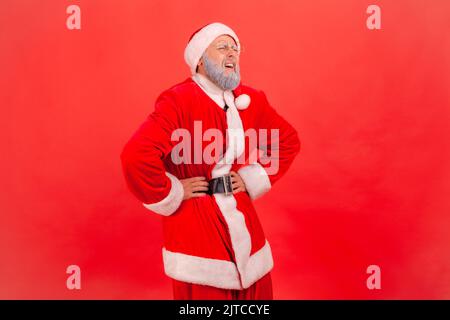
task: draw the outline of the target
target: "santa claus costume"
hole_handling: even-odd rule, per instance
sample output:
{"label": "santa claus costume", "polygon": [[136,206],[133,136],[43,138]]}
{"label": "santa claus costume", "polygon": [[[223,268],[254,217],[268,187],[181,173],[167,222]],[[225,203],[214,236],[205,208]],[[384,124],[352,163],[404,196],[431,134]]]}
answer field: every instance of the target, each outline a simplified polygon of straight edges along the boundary
{"label": "santa claus costume", "polygon": [[[191,38],[185,51],[185,59],[191,70],[193,76],[163,92],[157,99],[154,110],[126,144],[121,154],[122,167],[128,187],[147,209],[163,216],[163,227],[164,241],[162,249],[162,256],[166,275],[172,278],[174,299],[272,299],[272,285],[270,275],[273,265],[271,248],[266,238],[252,202],[270,190],[274,183],[285,173],[300,150],[300,144],[296,130],[270,106],[264,93],[240,83],[234,90],[223,90],[205,76],[195,72],[198,62],[205,50],[216,37],[226,34],[232,37],[239,47],[239,39],[230,28],[220,23],[213,23],[197,31]],[[202,176],[209,180],[223,181],[223,191],[183,200],[184,192],[180,179]],[[194,161],[194,156],[210,147],[212,137],[206,138],[207,129],[216,129],[223,134],[223,153],[212,163],[208,161]],[[193,138],[191,146],[191,161],[180,162],[171,153],[180,141],[173,137],[178,128]],[[266,159],[277,161],[277,171],[267,169],[274,164],[263,160],[263,155],[259,153],[254,158],[250,138],[245,133],[248,128],[260,135],[267,135],[257,147],[265,152]],[[232,170],[238,173],[244,182],[247,192],[229,193],[224,178]],[[270,133],[272,129],[278,132],[277,142]]]}

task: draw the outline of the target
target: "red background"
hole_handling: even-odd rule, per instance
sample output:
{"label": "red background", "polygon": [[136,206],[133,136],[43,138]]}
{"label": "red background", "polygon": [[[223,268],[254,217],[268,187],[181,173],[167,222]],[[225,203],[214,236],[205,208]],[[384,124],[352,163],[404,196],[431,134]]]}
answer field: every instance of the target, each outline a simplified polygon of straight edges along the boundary
{"label": "red background", "polygon": [[[1,182],[0,203],[0,298],[115,299],[172,299],[171,282],[163,273],[161,253],[162,235],[160,217],[147,211],[127,189],[122,175],[119,155],[124,144],[152,109],[158,93],[190,76],[182,53],[192,31],[210,22],[220,21],[232,26],[245,46],[241,60],[242,82],[265,91],[272,105],[297,128],[303,147],[289,172],[265,197],[254,202],[273,250],[275,265],[273,273],[275,299],[333,299],[450,298],[450,148],[449,110],[450,2],[445,0],[347,1],[179,1],[110,1],[25,1],[1,0],[0,5]],[[366,7],[372,3],[381,6],[382,30],[366,29]],[[73,263],[81,267],[82,290],[66,289],[66,268]],[[382,290],[366,289],[366,267],[372,264],[380,265]],[[66,29],[66,6],[73,4],[81,6],[81,30]]]}

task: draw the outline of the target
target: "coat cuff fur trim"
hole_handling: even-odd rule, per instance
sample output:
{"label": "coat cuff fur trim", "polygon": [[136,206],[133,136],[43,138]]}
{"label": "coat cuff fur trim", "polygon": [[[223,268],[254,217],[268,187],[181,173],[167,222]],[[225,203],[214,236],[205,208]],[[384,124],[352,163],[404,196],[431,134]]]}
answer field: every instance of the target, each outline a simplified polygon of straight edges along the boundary
{"label": "coat cuff fur trim", "polygon": [[271,183],[269,178],[264,168],[258,163],[255,163],[245,166],[238,170],[238,174],[240,175],[244,182],[248,193],[249,193],[251,199],[255,200],[260,197],[271,189]]}
{"label": "coat cuff fur trim", "polygon": [[166,176],[170,179],[171,183],[171,188],[169,194],[163,199],[157,203],[147,204],[143,203],[144,207],[156,213],[164,216],[168,216],[174,213],[180,206],[184,196],[184,191],[183,186],[178,178],[170,173],[166,172]]}

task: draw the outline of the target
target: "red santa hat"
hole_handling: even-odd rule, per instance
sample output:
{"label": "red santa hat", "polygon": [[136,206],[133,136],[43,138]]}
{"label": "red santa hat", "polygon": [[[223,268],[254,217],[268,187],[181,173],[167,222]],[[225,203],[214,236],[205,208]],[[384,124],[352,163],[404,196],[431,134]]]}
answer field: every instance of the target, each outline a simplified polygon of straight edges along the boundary
{"label": "red santa hat", "polygon": [[[200,59],[206,49],[218,36],[225,35],[231,36],[235,41],[240,50],[240,43],[238,38],[234,31],[224,24],[216,22],[207,25],[196,31],[191,37],[185,49],[184,58],[190,69],[192,74],[195,74]],[[235,99],[235,104],[238,110],[245,110],[250,104],[250,96],[243,94]]]}
{"label": "red santa hat", "polygon": [[239,39],[233,30],[227,26],[221,23],[216,22],[207,25],[203,27],[194,33],[191,37],[185,49],[184,54],[184,58],[186,62],[190,68],[192,74],[196,73],[197,66],[200,59],[204,52],[211,43],[219,36],[224,35],[228,35],[232,37],[235,41],[239,49],[240,47]]}

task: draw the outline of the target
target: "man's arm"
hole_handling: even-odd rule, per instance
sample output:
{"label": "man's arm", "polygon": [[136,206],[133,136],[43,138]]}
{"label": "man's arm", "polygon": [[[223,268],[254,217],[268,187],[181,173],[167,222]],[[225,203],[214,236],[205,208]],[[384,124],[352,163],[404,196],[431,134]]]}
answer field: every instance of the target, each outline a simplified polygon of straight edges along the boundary
{"label": "man's arm", "polygon": [[183,199],[183,186],[177,177],[165,171],[163,160],[171,151],[174,145],[171,139],[172,132],[179,127],[179,113],[176,104],[168,94],[163,94],[156,100],[155,111],[148,116],[146,120],[138,129],[124,147],[121,156],[122,169],[128,186],[131,191],[143,204],[148,209],[156,213],[167,216],[175,212],[180,205]]}
{"label": "man's arm", "polygon": [[[264,151],[264,155],[258,157],[257,162],[243,167],[238,170],[239,174],[244,181],[247,191],[252,199],[258,198],[270,190],[273,184],[285,174],[300,150],[300,141],[296,130],[281,116],[276,111],[269,103],[265,94],[261,92],[258,103],[258,112],[261,116],[257,119],[256,129],[267,129],[266,142],[264,145],[259,145],[258,148]],[[276,137],[276,129],[278,129],[278,137]],[[258,135],[262,134],[261,130]]]}

